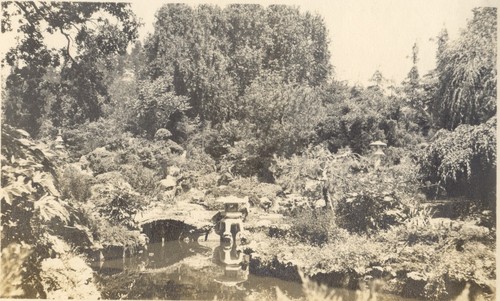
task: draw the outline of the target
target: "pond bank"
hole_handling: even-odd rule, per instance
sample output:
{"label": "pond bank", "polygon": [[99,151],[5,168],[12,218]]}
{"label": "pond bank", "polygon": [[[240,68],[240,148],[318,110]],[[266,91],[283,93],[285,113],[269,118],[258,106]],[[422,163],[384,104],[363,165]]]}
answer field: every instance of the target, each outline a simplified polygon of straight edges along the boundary
{"label": "pond bank", "polygon": [[[331,289],[357,290],[361,288],[380,292],[385,296],[397,296],[385,300],[423,300],[436,299],[451,300],[467,288],[471,296],[480,300],[492,300],[493,285],[489,282],[495,271],[489,268],[494,265],[494,236],[491,231],[472,222],[453,221],[440,218],[432,219],[425,224],[408,224],[396,226],[371,236],[351,234],[339,227],[328,232],[329,241],[321,245],[298,240],[296,235],[297,225],[292,219],[274,211],[269,212],[261,208],[251,207],[244,225],[246,242],[242,250],[251,257],[249,265],[250,279],[262,277],[285,283],[282,287],[292,287],[296,290],[301,291],[301,279],[298,269],[315,281],[326,285]],[[207,210],[205,206],[182,201],[172,206],[155,206],[143,214],[141,224],[149,239],[149,247],[139,256],[134,257],[135,262],[118,272],[134,273],[165,274],[161,280],[149,279],[153,281],[175,281],[171,279],[173,266],[183,267],[189,275],[199,273],[201,278],[193,281],[211,282],[216,269],[213,265],[211,252],[219,241],[217,235],[210,231],[213,224],[211,217],[218,211]],[[257,288],[247,283],[242,286],[254,293],[263,288],[261,284]],[[271,300],[275,297],[275,289],[267,287],[265,292]],[[210,284],[203,288],[208,290],[221,289]],[[478,251],[482,256],[482,263],[477,261]],[[204,292],[184,292],[198,296]],[[193,238],[182,233],[194,233]],[[203,264],[194,264],[196,260],[204,262]]]}

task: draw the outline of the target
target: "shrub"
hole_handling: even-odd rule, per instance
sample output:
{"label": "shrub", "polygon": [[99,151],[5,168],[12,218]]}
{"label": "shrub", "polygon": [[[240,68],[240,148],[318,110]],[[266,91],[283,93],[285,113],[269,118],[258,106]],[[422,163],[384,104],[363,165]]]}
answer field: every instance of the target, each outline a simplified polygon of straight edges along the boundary
{"label": "shrub", "polygon": [[132,186],[132,188],[143,195],[152,195],[156,188],[160,177],[155,171],[137,164],[124,164],[119,166],[119,171],[126,181],[128,183]]}
{"label": "shrub", "polygon": [[104,147],[106,146],[111,149],[118,147],[131,136],[122,130],[120,127],[115,124],[114,120],[110,119],[99,119],[99,121],[82,124],[76,127],[63,130],[63,138],[66,146],[72,156],[77,159],[91,152],[97,148]]}
{"label": "shrub", "polygon": [[168,167],[174,165],[179,164],[181,160],[180,161],[179,155],[183,150],[181,147],[171,140],[157,140],[153,141],[142,138],[130,138],[121,150],[122,155],[132,154],[136,156],[141,164],[145,167],[157,171],[161,176],[166,176]]}
{"label": "shrub", "polygon": [[336,211],[339,225],[352,232],[359,233],[368,233],[374,230],[386,229],[393,225],[401,223],[404,217],[402,213],[405,208],[394,193],[390,192],[384,193],[379,193],[372,191],[361,191],[358,193],[352,193],[347,195],[337,204]]}
{"label": "shrub", "polygon": [[76,200],[80,202],[86,202],[90,197],[90,187],[93,179],[92,175],[86,172],[82,171],[78,165],[68,165],[64,170],[60,178],[61,194],[63,198],[71,198]]}
{"label": "shrub", "polygon": [[409,278],[404,281],[409,285],[416,280],[421,281],[421,289],[408,292],[416,296],[436,300],[451,299],[453,293],[467,282],[480,287],[483,292],[491,291],[495,280],[495,268],[494,249],[495,233],[487,228],[475,225],[470,221],[464,221],[437,219],[431,219],[432,211],[426,207],[422,207],[402,224],[385,231],[381,231],[372,237],[372,240],[387,246],[384,255],[388,257],[380,264],[389,267],[399,275]]}
{"label": "shrub", "polygon": [[78,218],[75,218],[75,209],[66,202],[62,200],[57,177],[57,171],[52,161],[55,156],[45,144],[32,142],[26,132],[2,125],[2,189],[1,193],[2,223],[2,258],[4,254],[3,249],[13,244],[29,245],[31,253],[22,263],[20,288],[24,291],[20,297],[27,298],[41,298],[46,297],[47,291],[42,282],[42,274],[41,263],[47,258],[60,255],[62,253],[48,240],[55,235],[64,236],[68,227],[75,229],[74,233],[85,237],[87,233],[85,225],[80,224]]}
{"label": "shrub", "polygon": [[90,217],[91,225],[91,229],[98,239],[102,246],[126,246],[134,248],[142,245],[145,243],[144,236],[138,231],[132,231],[124,225],[114,225],[109,222],[107,217],[102,216],[95,212],[89,212],[88,214]]}
{"label": "shrub", "polygon": [[297,241],[314,245],[321,246],[329,242],[333,242],[337,240],[341,232],[346,230],[339,229],[336,223],[334,214],[331,210],[317,209],[303,209],[294,214],[294,216],[290,218],[290,222],[291,226],[288,232],[289,233],[289,237]]}
{"label": "shrub", "polygon": [[143,196],[133,190],[131,186],[123,178],[118,172],[111,172],[102,174],[96,177],[96,184],[91,188],[92,194],[91,199],[97,210],[101,216],[108,218],[116,224],[123,225],[130,229],[134,229],[136,225],[134,219],[135,215],[145,203]]}
{"label": "shrub", "polygon": [[181,185],[186,188],[200,188],[198,189],[211,188],[217,186],[218,175],[215,160],[200,147],[202,145],[196,145],[191,140],[186,147],[187,154],[186,155],[186,160],[179,160],[179,166],[184,171]]}
{"label": "shrub", "polygon": [[103,147],[94,149],[90,154],[89,153],[86,157],[89,163],[89,166],[96,176],[97,175],[108,172],[117,170],[118,166],[116,159],[116,154],[107,150]]}
{"label": "shrub", "polygon": [[496,198],[496,116],[485,123],[477,126],[465,125],[460,125],[453,131],[441,130],[437,132],[428,146],[416,153],[415,157],[419,168],[422,182],[436,183],[444,187],[449,196],[463,196],[479,200],[488,201],[490,208],[494,208],[494,202]]}

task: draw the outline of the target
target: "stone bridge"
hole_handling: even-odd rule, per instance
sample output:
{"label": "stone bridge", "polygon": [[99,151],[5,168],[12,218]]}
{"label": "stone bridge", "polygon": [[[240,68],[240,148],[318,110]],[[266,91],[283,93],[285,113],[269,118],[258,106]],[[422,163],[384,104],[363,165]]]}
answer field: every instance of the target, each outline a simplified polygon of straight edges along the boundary
{"label": "stone bridge", "polygon": [[170,206],[159,206],[149,209],[141,215],[135,218],[142,229],[142,232],[148,236],[150,243],[177,240],[185,240],[196,241],[201,236],[206,237],[214,225],[211,219],[218,211],[208,211],[201,205],[186,203],[180,203]]}

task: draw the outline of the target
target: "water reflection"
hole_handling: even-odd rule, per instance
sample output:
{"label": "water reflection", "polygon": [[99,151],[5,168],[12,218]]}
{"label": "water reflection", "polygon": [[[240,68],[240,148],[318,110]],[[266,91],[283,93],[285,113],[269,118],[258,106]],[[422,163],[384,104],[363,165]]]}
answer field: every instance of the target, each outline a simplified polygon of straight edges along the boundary
{"label": "water reflection", "polygon": [[235,199],[225,200],[224,212],[221,213],[221,218],[217,223],[215,227],[215,231],[220,237],[220,245],[214,249],[214,262],[223,268],[223,273],[216,277],[215,281],[226,286],[234,286],[247,280],[249,272],[248,266],[249,260],[248,256],[244,255],[240,248],[241,238],[241,234],[243,230],[243,214],[240,210],[240,203]]}
{"label": "water reflection", "polygon": [[125,271],[147,271],[152,272],[157,269],[168,267],[190,256],[197,254],[211,254],[212,248],[201,245],[197,242],[170,241],[163,243],[154,243],[148,244],[145,248],[130,254],[129,253],[117,255],[106,259],[102,258],[93,262],[92,266],[99,274],[108,276]]}
{"label": "water reflection", "polygon": [[[249,266],[250,258],[241,251],[241,244],[244,238],[243,215],[239,206],[227,201],[224,212],[219,213],[219,218],[215,227],[215,234],[210,234],[208,241],[190,242],[177,240],[165,241],[164,231],[159,231],[154,240],[146,248],[132,252],[123,252],[123,249],[107,249],[107,261],[96,261],[94,267],[97,272],[103,299],[151,299],[228,300],[275,300],[277,287],[288,296],[293,299],[306,299],[301,283],[281,280],[271,277],[263,277],[249,274]],[[358,300],[356,292],[343,289],[336,289],[331,295],[344,300]],[[170,227],[172,222],[167,223],[159,222],[150,229],[153,234],[159,229]],[[378,300],[407,300],[397,297],[392,299],[388,297],[382,297]]]}

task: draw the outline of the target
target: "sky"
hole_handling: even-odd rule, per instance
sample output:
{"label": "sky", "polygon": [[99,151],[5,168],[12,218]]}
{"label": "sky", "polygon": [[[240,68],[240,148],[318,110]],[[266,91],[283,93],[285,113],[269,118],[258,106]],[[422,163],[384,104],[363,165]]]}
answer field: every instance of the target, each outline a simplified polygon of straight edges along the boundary
{"label": "sky", "polygon": [[[447,29],[451,39],[457,38],[461,28],[465,28],[468,18],[472,17],[471,8],[479,6],[498,6],[498,0],[335,0],[328,1],[324,0],[290,0],[256,1],[228,0],[186,0],[182,2],[195,6],[202,3],[216,4],[223,7],[231,3],[260,3],[265,6],[269,4],[285,4],[299,7],[302,12],[308,11],[322,15],[329,34],[331,62],[334,67],[334,77],[338,80],[345,80],[352,84],[367,85],[374,72],[378,69],[385,78],[400,83],[406,76],[412,65],[411,56],[413,43],[417,42],[419,49],[419,58],[418,67],[421,75],[434,68],[436,47],[435,38],[443,28]],[[158,0],[132,2],[131,7],[144,24],[139,32],[141,41],[152,31],[156,11],[167,2]],[[14,32],[2,35],[0,46],[0,54],[4,53],[14,42]],[[61,36],[51,38],[51,43],[65,45],[65,38]]]}
{"label": "sky", "polygon": [[[411,57],[413,45],[416,41],[419,49],[419,58],[418,66],[421,76],[435,67],[436,43],[434,39],[443,28],[447,29],[451,39],[458,37],[460,28],[465,28],[468,18],[472,17],[471,8],[479,6],[494,6],[498,4],[493,0],[368,0],[332,1],[298,0],[276,1],[271,2],[223,0],[215,1],[183,1],[194,6],[203,3],[217,4],[222,7],[231,3],[261,3],[265,6],[270,3],[277,4],[286,4],[299,7],[303,12],[308,11],[321,15],[329,32],[331,61],[335,71],[334,75],[337,80],[346,80],[352,84],[366,84],[377,69],[388,79],[400,83],[406,76],[412,65]],[[138,2],[132,4],[132,8],[145,24],[140,33],[141,38],[145,37],[147,33],[153,31],[154,15],[157,9],[166,2],[160,1],[148,1],[148,5]]]}

